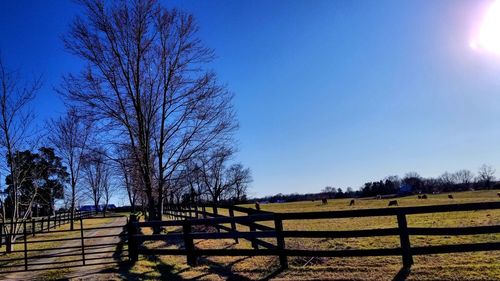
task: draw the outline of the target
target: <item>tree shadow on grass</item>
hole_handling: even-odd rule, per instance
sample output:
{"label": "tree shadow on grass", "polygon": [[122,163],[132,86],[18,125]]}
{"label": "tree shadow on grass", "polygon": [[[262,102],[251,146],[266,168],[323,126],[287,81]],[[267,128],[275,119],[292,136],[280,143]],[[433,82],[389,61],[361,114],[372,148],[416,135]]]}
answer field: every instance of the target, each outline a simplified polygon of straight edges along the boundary
{"label": "tree shadow on grass", "polygon": [[211,275],[216,275],[225,280],[240,280],[244,281],[259,280],[269,280],[277,276],[284,270],[278,269],[270,273],[263,278],[253,279],[233,271],[233,266],[236,264],[249,258],[250,257],[242,257],[229,263],[218,263],[203,257],[199,257],[199,265],[208,267],[195,276],[189,277],[183,277],[182,273],[186,272],[192,269],[191,267],[187,267],[181,270],[177,270],[174,266],[166,263],[156,256],[150,255],[152,256],[144,256],[143,259],[153,262],[155,265],[151,267],[148,271],[137,272],[133,272],[134,263],[129,261],[121,262],[117,268],[103,270],[102,273],[115,273],[120,275],[120,277],[126,280],[142,280],[151,276],[148,275],[157,276],[159,280],[171,280],[175,281],[182,280],[200,280],[205,277]]}

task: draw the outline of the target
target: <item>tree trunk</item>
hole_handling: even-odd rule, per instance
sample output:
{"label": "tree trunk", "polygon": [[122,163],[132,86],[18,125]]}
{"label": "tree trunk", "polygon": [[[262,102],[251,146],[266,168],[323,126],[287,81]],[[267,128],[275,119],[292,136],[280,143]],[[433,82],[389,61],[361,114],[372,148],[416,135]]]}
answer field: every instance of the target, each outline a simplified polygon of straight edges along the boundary
{"label": "tree trunk", "polygon": [[72,197],[71,201],[70,216],[70,230],[74,230],[74,218],[76,201],[75,194],[75,187],[76,186],[72,185]]}

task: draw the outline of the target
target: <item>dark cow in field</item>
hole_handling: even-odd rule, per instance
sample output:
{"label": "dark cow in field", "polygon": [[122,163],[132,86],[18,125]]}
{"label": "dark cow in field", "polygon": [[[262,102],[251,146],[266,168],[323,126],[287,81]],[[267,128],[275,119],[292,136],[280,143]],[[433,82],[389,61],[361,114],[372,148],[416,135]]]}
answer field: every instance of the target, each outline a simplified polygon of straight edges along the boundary
{"label": "dark cow in field", "polygon": [[427,199],[427,195],[425,194],[421,196],[421,199]]}
{"label": "dark cow in field", "polygon": [[255,208],[256,210],[260,210],[260,203],[258,202],[255,203]]}
{"label": "dark cow in field", "polygon": [[422,196],[420,195],[418,195],[418,199],[422,199]]}
{"label": "dark cow in field", "polygon": [[322,200],[322,204],[328,204],[328,202],[326,198],[323,198]]}
{"label": "dark cow in field", "polygon": [[398,203],[398,201],[396,200],[391,200],[390,202],[389,200],[388,206],[399,206]]}
{"label": "dark cow in field", "polygon": [[448,197],[450,199],[454,199],[453,195],[449,194]]}
{"label": "dark cow in field", "polygon": [[498,191],[497,196],[500,197],[500,192],[499,193]]}
{"label": "dark cow in field", "polygon": [[349,206],[351,206],[355,205],[355,201],[353,198],[350,202]]}

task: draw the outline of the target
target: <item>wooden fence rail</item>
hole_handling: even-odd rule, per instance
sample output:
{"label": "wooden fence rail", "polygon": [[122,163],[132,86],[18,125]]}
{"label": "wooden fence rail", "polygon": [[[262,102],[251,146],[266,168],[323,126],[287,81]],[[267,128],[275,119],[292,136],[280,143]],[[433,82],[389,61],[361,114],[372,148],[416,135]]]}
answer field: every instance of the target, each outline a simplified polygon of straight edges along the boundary
{"label": "wooden fence rail", "polygon": [[[408,269],[413,263],[413,256],[444,253],[500,250],[500,242],[413,247],[410,243],[410,235],[472,235],[477,234],[500,233],[500,225],[468,227],[444,228],[437,228],[407,227],[407,215],[419,214],[500,209],[500,202],[487,202],[482,203],[453,204],[426,206],[336,211],[293,213],[273,213],[260,211],[234,206],[229,206],[229,216],[219,215],[217,211],[210,213],[206,211],[206,207],[197,207],[195,212],[190,209],[171,208],[166,210],[166,214],[173,218],[180,218],[184,220],[153,221],[139,222],[132,216],[129,225],[129,251],[131,260],[137,260],[139,255],[186,255],[188,265],[196,265],[197,256],[278,256],[282,268],[288,268],[288,256],[331,257],[368,256],[389,256],[398,255],[402,257],[403,266]],[[340,238],[371,237],[376,236],[398,236],[400,241],[400,248],[341,250],[318,250],[288,249],[285,244],[286,238]],[[329,219],[344,218],[371,217],[377,216],[395,216],[397,220],[397,227],[381,229],[374,229],[335,231],[291,231],[283,228],[283,222],[290,220]],[[192,241],[196,239],[247,239],[252,241],[252,249],[197,249]],[[171,239],[183,239],[185,248],[175,249],[166,249],[148,248],[142,245],[145,241],[166,240]],[[156,228],[168,226],[182,226],[182,233],[144,235],[140,229],[149,227]],[[193,232],[193,225],[211,225],[227,231],[214,233],[198,232]],[[236,231],[237,224],[250,227],[248,232]],[[264,226],[257,222],[274,222],[274,227]],[[263,241],[258,238],[271,238],[275,240],[276,244]],[[234,211],[246,213],[246,216],[234,216]],[[264,247],[259,249],[255,241],[264,242]],[[223,227],[222,224],[230,224],[230,227]]]}
{"label": "wooden fence rail", "polygon": [[[114,263],[121,261],[122,258],[128,257],[128,251],[125,247],[118,250],[118,245],[122,243],[127,243],[127,235],[126,230],[129,225],[117,225],[93,227],[84,227],[84,221],[99,219],[103,217],[86,217],[81,213],[75,220],[75,227],[73,230],[69,229],[57,229],[47,232],[40,233],[36,240],[29,239],[28,229],[29,221],[21,222],[22,226],[22,241],[11,243],[22,245],[22,248],[15,249],[10,253],[23,253],[14,257],[8,254],[0,256],[0,273],[40,270],[59,269],[91,265]],[[97,230],[121,231],[117,234],[101,235],[90,234]],[[61,238],[50,238],[51,233],[59,233],[71,237]],[[43,244],[53,242],[70,242],[70,247],[66,244],[56,243],[48,249]],[[110,237],[113,238],[120,238],[119,242],[105,240]],[[124,218],[120,215],[111,215],[106,218]],[[103,259],[113,259],[113,262],[103,261]],[[50,262],[38,262],[46,259],[50,260]],[[63,256],[64,260],[57,260]],[[98,261],[98,263],[94,262],[89,263],[89,261]]]}
{"label": "wooden fence rail", "polygon": [[[25,240],[25,236],[34,236],[38,233],[49,232],[57,227],[71,222],[71,213],[58,213],[52,216],[36,217],[11,223],[12,222],[4,222],[0,223],[0,248],[5,244],[15,244],[15,242],[12,242],[14,236],[21,236]],[[73,220],[78,222],[78,220],[88,218],[92,216],[92,212],[88,211],[76,211]],[[10,231],[6,231],[6,227],[9,227],[13,224],[21,226],[17,228],[18,233],[11,233]]]}

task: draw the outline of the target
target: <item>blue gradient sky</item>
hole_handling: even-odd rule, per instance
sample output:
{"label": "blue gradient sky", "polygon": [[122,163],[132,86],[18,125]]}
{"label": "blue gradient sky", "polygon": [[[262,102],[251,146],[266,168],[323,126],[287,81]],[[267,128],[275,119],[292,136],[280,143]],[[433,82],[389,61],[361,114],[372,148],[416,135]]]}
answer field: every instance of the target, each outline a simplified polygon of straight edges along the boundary
{"label": "blue gradient sky", "polygon": [[[425,176],[437,176],[443,172],[466,168],[474,171],[485,162],[500,169],[500,57],[472,50],[469,46],[471,37],[477,29],[490,0],[392,1],[201,1],[164,1],[165,5],[178,7],[194,14],[201,28],[200,35],[207,45],[215,48],[218,58],[212,66],[236,96],[235,102],[241,127],[237,135],[240,145],[239,159],[253,170],[252,196],[259,196],[277,193],[315,192],[327,185],[357,188],[367,181],[380,179],[388,175],[416,171]],[[64,51],[60,38],[79,8],[71,1],[0,1],[0,50],[9,66],[22,69],[26,75],[43,73],[45,85],[36,101],[40,119],[56,116],[65,111],[53,90],[63,73],[81,68],[80,62]]]}

